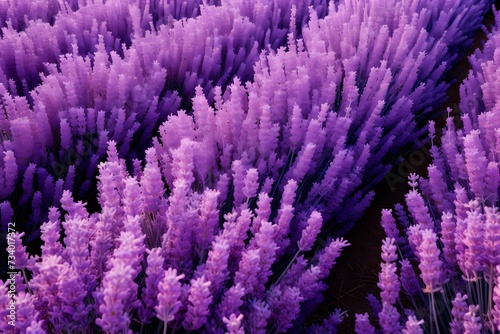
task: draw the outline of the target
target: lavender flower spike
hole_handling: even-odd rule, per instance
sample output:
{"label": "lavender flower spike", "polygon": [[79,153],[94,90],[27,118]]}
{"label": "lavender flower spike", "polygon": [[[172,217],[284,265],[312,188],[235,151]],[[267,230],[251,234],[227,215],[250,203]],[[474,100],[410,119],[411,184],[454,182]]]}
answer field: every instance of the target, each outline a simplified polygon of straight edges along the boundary
{"label": "lavender flower spike", "polygon": [[179,300],[181,293],[181,284],[179,281],[185,277],[184,274],[177,275],[177,270],[170,268],[166,270],[163,278],[158,285],[158,303],[155,307],[155,311],[157,312],[157,317],[164,322],[164,332],[165,334],[168,323],[174,320],[176,314],[182,304]]}
{"label": "lavender flower spike", "polygon": [[394,305],[399,295],[400,287],[400,283],[396,272],[397,268],[394,262],[397,259],[395,242],[394,238],[387,238],[383,241],[382,250],[382,258],[384,262],[382,264],[382,269],[379,275],[379,280],[378,287],[382,290],[380,294],[382,301],[389,304]]}
{"label": "lavender flower spike", "polygon": [[186,329],[191,330],[196,330],[200,328],[205,322],[210,311],[208,306],[211,304],[213,296],[210,293],[210,289],[211,281],[205,281],[205,277],[202,276],[199,278],[191,281],[191,286],[190,286],[188,299],[189,303],[187,313],[184,320],[183,325]]}
{"label": "lavender flower spike", "polygon": [[245,334],[244,330],[241,325],[243,318],[243,313],[238,316],[234,315],[236,314],[231,314],[229,318],[223,317],[222,321],[226,324],[228,332],[225,333],[228,334]]}
{"label": "lavender flower spike", "polygon": [[370,324],[368,312],[363,314],[356,314],[355,331],[358,334],[375,334],[375,328]]}
{"label": "lavender flower spike", "polygon": [[425,286],[424,292],[432,293],[441,289],[442,280],[441,282],[442,272],[441,273],[442,263],[439,257],[440,253],[436,243],[437,241],[437,236],[432,230],[426,229],[421,231],[422,239],[422,244],[418,248],[420,260],[419,267],[421,271],[421,277],[424,282]]}
{"label": "lavender flower spike", "polygon": [[422,334],[424,333],[421,327],[421,326],[424,322],[423,320],[419,320],[414,316],[409,316],[404,328],[402,331],[403,334]]}

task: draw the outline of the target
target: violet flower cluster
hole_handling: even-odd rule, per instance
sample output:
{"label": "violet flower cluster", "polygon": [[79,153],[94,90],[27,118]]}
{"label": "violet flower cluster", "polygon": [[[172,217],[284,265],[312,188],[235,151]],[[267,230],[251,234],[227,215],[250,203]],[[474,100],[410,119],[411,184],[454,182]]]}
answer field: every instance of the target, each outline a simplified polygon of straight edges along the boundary
{"label": "violet flower cluster", "polygon": [[[26,234],[16,234],[16,262],[22,273],[16,277],[18,316],[15,329],[21,332],[122,333],[181,330],[214,333],[298,332],[322,298],[324,280],[348,241],[326,235],[341,236],[359,218],[373,196],[371,189],[391,167],[392,157],[420,137],[428,113],[445,99],[447,72],[491,5],[491,1],[423,1],[362,0],[330,1],[232,1],[208,2],[132,1],[129,6],[120,1],[42,1],[38,13],[22,4],[7,4],[7,16],[2,22],[0,61],[1,125],[3,157],[0,161],[0,211],[3,230],[14,219],[27,219]],[[378,315],[382,327],[388,332],[416,332],[422,321],[410,315],[405,326],[396,324],[399,284],[391,284],[396,276],[396,238],[386,240],[380,286],[385,300]],[[412,237],[415,254],[425,254],[423,263],[434,263],[436,233],[430,228],[416,231]],[[310,325],[308,332],[333,333],[346,314],[337,309],[321,323]],[[35,239],[40,222],[41,254],[29,255],[22,244]],[[429,271],[428,290],[434,293],[443,283]],[[371,328],[366,315],[361,315],[359,328]],[[6,303],[0,299],[0,317],[5,317]],[[473,327],[477,316],[464,314]],[[418,214],[427,217],[423,206]]]}
{"label": "violet flower cluster", "polygon": [[[382,225],[390,241],[396,239],[399,249],[399,277],[389,280],[388,264],[385,257],[380,276],[380,301],[384,304],[394,304],[393,294],[387,295],[388,286],[393,290],[402,285],[404,293],[399,295],[400,301],[411,302],[411,310],[400,310],[392,320],[391,326],[401,326],[403,320],[415,316],[423,320],[421,330],[428,332],[473,333],[500,332],[500,220],[499,205],[500,183],[500,97],[498,93],[500,86],[500,12],[495,12],[495,23],[482,49],[475,52],[469,59],[472,69],[460,89],[460,118],[448,114],[446,126],[440,135],[436,131],[434,122],[430,122],[429,131],[433,144],[431,150],[433,162],[428,168],[428,178],[423,178],[413,174],[409,176],[409,184],[413,189],[405,196],[409,218],[401,205],[397,205],[395,213],[405,233],[401,236],[396,225],[392,210],[383,210],[382,215]],[[357,315],[358,333],[363,333],[364,326],[368,326],[367,315]],[[374,316],[384,330],[385,321],[380,312]]]}
{"label": "violet flower cluster", "polygon": [[[246,176],[243,202],[225,215],[220,226],[220,191],[206,188],[201,192],[193,190],[194,164],[190,142],[184,141],[173,154],[172,174],[177,177],[169,197],[165,198],[160,169],[151,148],[147,153],[147,162],[139,178],[130,176],[126,170],[124,159],[119,159],[115,143],[110,141],[107,161],[99,165],[99,202],[103,211],[89,214],[84,203],[74,201],[69,191],[64,191],[61,200],[63,212],[52,207],[49,221],[41,226],[43,243],[41,256],[28,256],[19,238],[17,257],[20,268],[29,273],[29,281],[19,276],[19,286],[24,288],[16,296],[19,314],[16,325],[21,331],[34,321],[47,332],[90,333],[102,330],[108,333],[119,333],[133,331],[150,332],[159,327],[221,333],[228,331],[236,333],[244,330],[264,334],[268,328],[281,332],[302,324],[299,316],[321,301],[321,293],[326,287],[323,282],[341,251],[348,243],[342,239],[328,240],[324,248],[311,257],[305,257],[319,232],[323,217],[316,211],[311,212],[299,241],[290,241],[289,220],[294,213],[285,211],[295,199],[296,182],[289,182],[279,203],[280,215],[270,218],[271,210],[265,205],[273,200],[263,192],[258,195],[257,208],[250,205],[257,183]],[[286,249],[292,249],[293,260],[288,259]],[[6,333],[9,326],[6,321],[1,326]],[[26,312],[28,307],[39,313]]]}
{"label": "violet flower cluster", "polygon": [[262,50],[269,50],[284,45],[291,26],[298,35],[309,16],[308,4],[316,8],[320,17],[325,16],[327,5],[320,1],[278,1],[269,6],[259,2],[234,1],[220,6],[207,2],[133,1],[129,4],[122,1],[78,1],[60,2],[48,0],[39,2],[40,10],[35,12],[29,1],[2,1],[0,7],[9,15],[3,18],[0,43],[0,98],[2,110],[0,118],[2,143],[0,200],[2,204],[2,222],[9,221],[11,211],[18,222],[29,222],[25,228],[31,239],[36,238],[38,225],[48,216],[48,206],[58,205],[63,190],[70,190],[80,198],[94,194],[97,166],[104,158],[108,139],[116,142],[120,153],[130,165],[139,158],[144,158],[144,153],[159,125],[181,106],[189,107],[196,86],[201,85],[207,97],[212,101],[215,87],[225,88],[236,76],[244,82],[253,78],[253,66]]}

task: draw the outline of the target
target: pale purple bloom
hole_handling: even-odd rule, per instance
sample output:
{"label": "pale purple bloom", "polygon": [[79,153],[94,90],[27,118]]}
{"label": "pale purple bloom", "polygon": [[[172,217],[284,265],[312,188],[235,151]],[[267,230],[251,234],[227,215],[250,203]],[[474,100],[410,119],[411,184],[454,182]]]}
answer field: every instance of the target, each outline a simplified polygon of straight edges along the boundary
{"label": "pale purple bloom", "polygon": [[242,191],[247,200],[257,195],[257,190],[259,185],[258,180],[259,182],[259,175],[257,169],[251,168],[246,173],[244,180],[244,185]]}
{"label": "pale purple bloom", "polygon": [[479,131],[475,130],[464,137],[464,157],[465,155],[467,173],[471,190],[474,195],[479,198],[486,197],[485,191],[486,187],[485,180],[485,175],[484,171],[487,170],[488,161],[485,153],[479,138]]}
{"label": "pale purple bloom", "polygon": [[212,302],[213,297],[210,292],[211,281],[206,281],[204,275],[199,278],[191,281],[191,285],[189,289],[188,301],[190,303],[187,308],[187,312],[183,324],[184,327],[189,330],[197,330],[204,324],[207,319],[207,317],[210,313],[209,307]]}
{"label": "pale purple bloom", "polygon": [[[36,268],[37,275],[31,280],[29,285],[34,294],[36,309],[41,312],[40,317],[48,316],[48,321],[59,330],[64,330],[77,331],[87,327],[88,312],[92,309],[92,305],[86,305],[87,287],[82,280],[79,273],[70,265],[57,255],[48,255],[43,257],[41,262],[37,263]],[[32,319],[32,314],[28,311],[30,319],[30,324]]]}
{"label": "pale purple bloom", "polygon": [[158,285],[158,304],[155,306],[156,316],[165,323],[164,327],[170,322],[174,320],[174,316],[178,311],[181,305],[181,303],[179,299],[182,293],[180,280],[184,278],[184,274],[177,275],[177,269],[168,268],[164,273],[164,275]]}
{"label": "pale purple bloom", "polygon": [[46,334],[46,332],[43,328],[43,321],[40,321],[32,320],[31,324],[26,328],[26,333],[29,334]]}
{"label": "pale purple bloom", "polygon": [[136,236],[133,232],[127,231],[123,231],[119,238],[119,245],[113,253],[113,257],[110,261],[110,269],[104,274],[101,286],[95,293],[95,297],[99,303],[99,309],[100,317],[95,321],[103,330],[116,332],[129,328],[131,320],[128,312],[130,307],[140,305],[137,297],[138,291],[138,286],[134,281],[139,272],[139,265],[141,262],[144,250],[144,235]]}
{"label": "pale purple bloom", "polygon": [[420,259],[419,268],[421,272],[420,276],[425,285],[424,292],[432,293],[441,289],[442,279],[442,263],[439,257],[440,253],[436,243],[437,241],[437,236],[432,230],[426,229],[420,232],[422,236],[422,243],[418,246],[419,258]]}
{"label": "pale purple bloom", "polygon": [[157,211],[164,193],[164,188],[162,178],[159,167],[154,148],[151,148],[146,151],[146,165],[141,175],[140,186],[140,197],[138,192],[134,195],[140,199],[141,205],[137,204],[138,209],[143,209],[137,212],[143,211],[152,213]]}
{"label": "pale purple bloom", "polygon": [[493,274],[492,272],[496,266],[500,264],[500,213],[498,212],[498,208],[492,207],[484,207],[485,215],[485,225],[484,254],[483,259],[485,262],[489,274]]}
{"label": "pale purple bloom", "polygon": [[53,255],[60,254],[62,250],[62,246],[59,241],[60,237],[60,229],[61,223],[59,219],[60,215],[59,211],[55,208],[51,207],[49,211],[49,220],[41,226],[41,239],[45,242],[41,247],[43,255]]}
{"label": "pale purple bloom", "polygon": [[424,229],[434,229],[434,222],[432,218],[429,213],[427,206],[425,204],[423,199],[421,195],[416,189],[412,190],[405,196],[408,209],[415,223],[419,225]]}
{"label": "pale purple bloom", "polygon": [[242,321],[244,317],[242,313],[238,316],[234,315],[236,314],[231,314],[229,318],[225,317],[221,318],[226,325],[227,329],[227,334],[244,334],[244,330],[242,326]]}
{"label": "pale purple bloom", "polygon": [[450,332],[453,334],[461,334],[465,331],[464,326],[464,319],[465,315],[468,311],[467,298],[469,297],[466,295],[462,295],[461,293],[457,293],[457,294],[453,300],[452,303],[453,306],[451,311],[453,318],[452,322],[450,324]]}
{"label": "pale purple bloom", "polygon": [[482,264],[485,253],[484,240],[485,242],[485,228],[484,215],[476,211],[470,212],[467,213],[467,219],[465,220],[466,228],[464,232],[463,239],[456,238],[456,242],[458,243],[462,242],[464,247],[462,251],[457,254],[458,263],[466,279],[476,280],[479,274],[484,269]]}
{"label": "pale purple bloom", "polygon": [[158,304],[159,288],[159,284],[162,280],[164,276],[164,271],[163,266],[164,260],[161,254],[161,248],[155,248],[150,250],[145,250],[148,254],[147,259],[147,263],[145,285],[141,292],[141,296],[144,306],[140,308],[138,312],[142,323],[146,323],[155,316],[154,309]]}
{"label": "pale purple bloom", "polygon": [[[277,247],[274,241],[275,230],[275,226],[269,222],[263,221],[259,231],[251,241],[248,247],[250,251],[254,249],[259,250],[259,261],[258,266],[253,268],[252,270],[257,271],[257,281],[253,288],[254,288],[254,295],[259,296],[263,294],[265,290],[265,286],[269,278],[272,273],[271,268],[276,259],[276,253]],[[249,291],[247,287],[244,287]]]}
{"label": "pale purple bloom", "polygon": [[399,295],[400,288],[400,284],[398,276],[396,272],[397,268],[395,264],[395,260],[397,259],[396,251],[396,247],[394,238],[388,238],[383,241],[382,250],[382,260],[384,261],[381,266],[381,271],[379,274],[379,278],[378,287],[382,290],[380,294],[381,299],[383,303],[394,305]]}
{"label": "pale purple bloom", "polygon": [[220,236],[218,236],[212,244],[212,248],[208,254],[206,263],[203,269],[203,276],[205,276],[206,280],[211,282],[210,288],[214,295],[218,295],[223,288],[225,282],[229,277],[228,262],[230,254],[230,246],[227,240]]}
{"label": "pale purple bloom", "polygon": [[301,238],[298,243],[299,251],[304,252],[310,251],[313,245],[316,240],[316,238],[320,231],[323,224],[323,220],[321,215],[318,211],[313,211],[310,217],[307,222],[307,226],[303,231],[302,229],[302,234]]}
{"label": "pale purple bloom", "polygon": [[482,327],[481,321],[481,317],[476,315],[479,309],[479,305],[470,305],[468,311],[464,316],[464,334],[477,334],[481,333]]}
{"label": "pale purple bloom", "polygon": [[[259,193],[258,197],[256,213],[256,220],[259,221],[269,221],[270,216],[271,212],[271,205],[273,198],[268,195],[267,193],[263,191]],[[259,228],[255,228],[254,230],[258,230],[260,227],[259,225]]]}
{"label": "pale purple bloom", "polygon": [[8,296],[9,288],[10,290],[9,280],[4,281],[6,282],[0,282],[0,319],[2,320],[0,323],[0,329],[5,332],[7,332],[9,327],[8,322],[9,320],[8,315],[10,314],[9,303],[10,299]]}
{"label": "pale purple bloom", "polygon": [[402,331],[403,334],[422,334],[424,333],[421,327],[421,325],[425,322],[422,320],[417,320],[417,318],[413,316],[409,316],[404,328]]}
{"label": "pale purple bloom", "polygon": [[416,224],[417,225],[412,225],[408,227],[406,233],[408,237],[408,242],[414,254],[418,257],[419,255],[419,246],[422,242],[422,232],[421,234],[422,229],[420,225]]}
{"label": "pale purple bloom", "polygon": [[[28,327],[32,324],[32,321],[40,320],[40,313],[37,309],[35,302],[35,297],[29,293],[23,292],[18,292],[15,296],[15,328],[19,330],[21,333],[26,332]],[[57,329],[61,329],[65,327],[59,325],[60,318],[59,320],[57,315],[52,318]],[[6,334],[7,333],[11,332],[13,326],[9,326],[11,330],[6,330]]]}
{"label": "pale purple bloom", "polygon": [[401,333],[402,327],[400,321],[400,315],[397,310],[395,306],[385,302],[382,302],[382,310],[378,313],[378,317],[380,325],[384,333],[391,334]]}
{"label": "pale purple bloom", "polygon": [[226,317],[226,318],[232,314],[238,314],[240,307],[244,304],[242,299],[245,295],[245,290],[242,286],[238,283],[226,290],[222,297],[222,299],[218,307],[218,314],[222,317]]}
{"label": "pale purple bloom", "polygon": [[218,230],[219,217],[218,198],[220,194],[218,191],[208,189],[203,192],[199,207],[199,220],[197,225],[195,239],[198,245],[199,250],[207,249],[214,239],[214,235],[216,235]]}
{"label": "pale purple bloom", "polygon": [[139,183],[135,177],[130,177],[124,180],[125,186],[123,190],[123,197],[122,201],[124,208],[124,214],[130,216],[140,216],[143,211],[143,203],[140,201],[142,200],[141,191],[142,189]]}
{"label": "pale purple bloom", "polygon": [[356,319],[355,324],[355,332],[358,334],[375,334],[375,328],[370,324],[368,312],[363,314],[357,314],[355,315]]}

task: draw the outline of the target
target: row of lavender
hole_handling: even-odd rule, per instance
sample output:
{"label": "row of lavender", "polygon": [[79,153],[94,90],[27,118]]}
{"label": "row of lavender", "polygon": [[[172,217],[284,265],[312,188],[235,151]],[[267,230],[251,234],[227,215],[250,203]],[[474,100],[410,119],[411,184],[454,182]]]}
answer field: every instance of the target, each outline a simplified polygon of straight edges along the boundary
{"label": "row of lavender", "polygon": [[[108,31],[108,24],[93,23],[86,35],[69,37],[66,56],[61,48],[38,82],[21,78],[49,60],[35,57],[30,71],[21,65],[23,55],[5,56],[18,72],[3,75],[4,136],[3,194],[2,221],[5,227],[17,211],[31,205],[34,220],[52,205],[62,206],[48,210],[49,220],[41,226],[42,256],[27,256],[17,234],[15,257],[23,274],[16,277],[19,331],[34,332],[92,332],[101,329],[111,333],[134,331],[149,332],[162,328],[238,333],[297,330],[321,299],[325,278],[346,242],[341,239],[316,242],[320,232],[341,234],[360,217],[372,197],[370,189],[390,167],[391,157],[418,138],[427,113],[443,100],[446,87],[445,74],[491,2],[359,1],[331,2],[328,11],[307,12],[303,6],[275,3],[276,7],[242,1],[202,7],[189,20],[159,19],[145,3],[123,8],[131,18],[127,27]],[[56,29],[60,17],[72,22],[86,9],[117,4],[96,2],[73,4],[46,21],[45,29]],[[8,24],[0,41],[35,40],[30,22]],[[96,169],[99,211],[90,213],[78,199],[91,187]],[[59,175],[50,172],[46,166],[64,163],[65,152],[76,152],[79,165]],[[321,325],[313,325],[309,331],[331,332],[344,316],[337,310]],[[162,123],[158,135],[146,149],[156,124]],[[36,50],[42,55],[60,40]],[[288,35],[288,47],[274,50]],[[334,218],[333,223],[324,226],[323,221]],[[189,109],[176,111],[180,104]],[[279,29],[286,22],[289,30]],[[97,164],[106,155],[106,162]]]}
{"label": "row of lavender", "polygon": [[[399,333],[401,329],[401,320],[410,314],[412,328],[420,328],[421,324],[429,332],[473,333],[500,332],[500,219],[499,206],[500,184],[500,70],[500,13],[496,12],[495,24],[482,51],[477,51],[469,59],[473,69],[461,87],[460,98],[461,119],[448,116],[446,127],[439,138],[431,121],[430,136],[433,140],[432,154],[433,164],[428,167],[428,178],[420,178],[416,175],[411,175],[409,185],[414,188],[406,196],[406,203],[411,217],[409,221],[401,205],[396,206],[397,217],[404,234],[400,234],[391,210],[383,210],[382,215],[382,225],[387,235],[384,242],[379,286],[382,290],[379,303],[375,302],[373,322],[379,324],[384,333]],[[357,314],[356,333],[375,333],[375,328],[369,324],[369,314]],[[418,266],[420,281],[411,265]],[[406,305],[410,310],[398,309],[398,305]],[[426,321],[417,321],[415,316]],[[413,333],[422,332],[416,329]]]}

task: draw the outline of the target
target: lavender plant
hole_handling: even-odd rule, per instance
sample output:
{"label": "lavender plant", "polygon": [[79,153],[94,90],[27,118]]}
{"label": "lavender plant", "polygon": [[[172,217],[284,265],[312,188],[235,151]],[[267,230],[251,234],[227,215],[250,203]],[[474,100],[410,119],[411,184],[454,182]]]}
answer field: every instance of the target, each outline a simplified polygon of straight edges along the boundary
{"label": "lavender plant", "polygon": [[[373,195],[370,189],[390,167],[391,155],[418,139],[419,128],[416,120],[440,102],[447,86],[442,77],[447,65],[456,55],[447,53],[452,38],[467,39],[464,30],[449,30],[438,38],[431,38],[445,21],[454,26],[470,15],[471,19],[487,7],[487,3],[436,11],[437,19],[433,20],[426,3],[422,3],[411,21],[407,13],[410,9],[399,3],[384,7],[363,2],[364,12],[358,10],[357,3],[346,2],[332,7],[325,19],[318,19],[312,11],[310,23],[303,30],[304,38],[297,41],[291,34],[288,46],[268,55],[262,55],[256,66],[253,82],[243,85],[238,79],[224,92],[216,87],[214,106],[209,103],[200,86],[193,100],[193,116],[182,110],[172,116],[161,126],[159,139],[153,142],[167,186],[172,187],[171,163],[173,150],[178,148],[184,138],[194,142],[196,181],[200,187],[217,187],[224,195],[229,192],[228,207],[237,206],[242,202],[245,172],[255,167],[264,191],[279,195],[290,180],[298,183],[296,209],[307,216],[312,208],[320,211],[326,219],[335,218],[337,225],[330,225],[330,230],[342,234],[359,218]],[[234,185],[226,189],[227,180]],[[415,46],[408,49],[404,43]]]}
{"label": "lavender plant", "polygon": [[[42,75],[42,82],[30,93],[33,103],[3,86],[5,115],[1,121],[8,129],[0,183],[4,185],[3,197],[15,195],[31,204],[33,217],[41,217],[45,207],[61,204],[62,211],[51,207],[48,220],[41,226],[42,256],[27,256],[19,240],[17,257],[24,275],[16,278],[20,311],[18,330],[56,332],[148,332],[174,330],[213,332],[297,332],[323,296],[324,280],[347,241],[317,238],[321,232],[342,234],[358,218],[373,196],[369,189],[390,166],[391,155],[412,142],[422,133],[420,119],[443,100],[446,84],[444,74],[489,7],[490,1],[432,2],[348,1],[340,3],[330,2],[328,12],[323,19],[312,8],[307,16],[300,6],[292,6],[282,20],[278,8],[266,7],[264,3],[241,2],[201,7],[199,17],[151,24],[151,30],[140,28],[149,20],[138,7],[129,7],[132,22],[131,45],[121,46],[121,52],[107,50],[105,36],[99,37],[93,56],[82,57],[77,43]],[[68,168],[66,179],[57,181],[43,167],[76,146],[76,152],[90,156],[88,165]],[[381,282],[391,303],[383,305],[379,316],[387,330],[399,331],[403,326],[395,325],[397,288]],[[88,209],[77,197],[85,192],[98,169],[97,210]],[[310,326],[309,331],[333,332],[346,314],[337,309],[321,324]],[[382,277],[394,278],[394,242],[388,242]],[[0,207],[4,226],[11,220],[14,209],[6,201]],[[156,123],[163,121],[158,135],[139,160]],[[409,316],[405,331],[417,330],[420,321]],[[191,97],[192,101],[174,115],[165,116]],[[289,44],[273,51],[286,36]],[[169,84],[180,85],[178,98]],[[81,137],[93,133],[88,146]],[[299,27],[304,18],[311,18],[306,27]],[[289,23],[289,31],[279,27],[284,22]],[[268,13],[266,21],[260,21],[262,12]],[[430,278],[430,290],[434,290],[436,282]],[[477,319],[468,315],[472,327]],[[106,152],[106,162],[97,164]],[[271,46],[263,53],[257,52],[267,45]]]}
{"label": "lavender plant", "polygon": [[[404,319],[414,315],[425,322],[425,332],[482,333],[500,331],[498,299],[500,266],[499,211],[500,171],[498,162],[500,155],[500,115],[498,89],[500,82],[499,69],[500,63],[500,14],[496,12],[495,23],[482,50],[476,51],[469,59],[472,69],[460,89],[460,108],[462,112],[460,121],[449,115],[442,135],[437,137],[434,122],[430,123],[430,136],[433,141],[432,150],[433,164],[428,167],[428,177],[424,178],[411,174],[409,183],[412,189],[406,196],[406,205],[413,224],[409,224],[401,205],[397,209],[397,214],[407,238],[401,237],[390,211],[382,211],[382,225],[389,239],[397,239],[400,250],[399,255],[401,265],[399,279],[405,293],[400,295],[399,313],[392,319],[391,326],[399,326]],[[382,289],[380,297],[383,304],[394,304],[394,298],[389,298],[385,292],[386,275],[381,275],[380,285]],[[358,315],[360,331],[366,322],[366,317]],[[379,313],[378,322],[384,330],[384,322]],[[395,286],[399,280],[391,279]]]}
{"label": "lavender plant", "polygon": [[[82,1],[69,4],[61,2],[52,22],[47,11],[46,21],[26,21],[26,27],[14,26],[11,19],[2,30],[0,42],[0,95],[3,112],[0,117],[2,149],[2,178],[10,179],[0,193],[2,205],[15,213],[16,220],[29,222],[25,230],[31,234],[46,216],[48,207],[58,203],[63,189],[70,190],[81,198],[93,187],[98,162],[103,160],[107,141],[114,140],[130,165],[135,159],[143,156],[157,127],[185,101],[190,101],[196,84],[204,85],[206,94],[210,97],[214,86],[224,87],[236,74],[243,80],[252,79],[252,67],[262,49],[277,47],[284,43],[289,26],[299,27],[306,22],[309,14],[304,2],[300,1],[297,7],[294,2],[282,1],[266,7],[260,2],[249,4],[238,1],[220,7],[207,3],[202,6],[197,2],[135,2],[130,5],[115,1]],[[327,9],[321,0],[309,3],[316,6],[321,16]],[[22,3],[10,4],[9,11],[24,13]],[[292,6],[294,15],[291,19]]]}
{"label": "lavender plant", "polygon": [[[22,235],[17,236],[17,265],[27,273],[18,283],[21,288],[17,291],[18,313],[27,317],[19,316],[15,326],[21,331],[33,321],[39,323],[46,332],[91,333],[101,330],[110,333],[137,331],[148,333],[157,329],[216,332],[239,332],[243,330],[260,333],[270,330],[283,332],[295,325],[301,325],[298,315],[321,299],[321,293],[326,286],[322,282],[342,250],[348,243],[341,239],[329,240],[323,249],[313,256],[309,254],[322,222],[321,214],[314,210],[304,222],[307,226],[296,244],[283,243],[290,233],[285,213],[272,219],[265,203],[272,200],[262,191],[258,196],[258,207],[252,207],[250,203],[255,196],[257,183],[247,176],[243,202],[222,217],[218,204],[222,201],[219,191],[207,188],[201,192],[193,191],[194,165],[191,142],[185,140],[175,152],[172,170],[175,180],[168,199],[164,195],[160,169],[152,148],[147,153],[147,162],[140,177],[132,177],[126,172],[124,159],[119,159],[115,143],[110,141],[107,161],[99,165],[99,202],[102,208],[100,213],[89,214],[83,202],[75,202],[68,191],[64,191],[61,200],[63,212],[52,207],[49,221],[42,225],[42,256],[30,257],[20,243]],[[294,200],[296,184],[290,182],[285,191],[287,196],[281,199],[280,207],[287,209]],[[275,266],[279,259],[293,255],[295,261],[288,267]],[[2,331],[10,330],[5,320],[2,324]],[[321,324],[314,327],[320,331]],[[28,312],[33,309],[40,313]]]}

